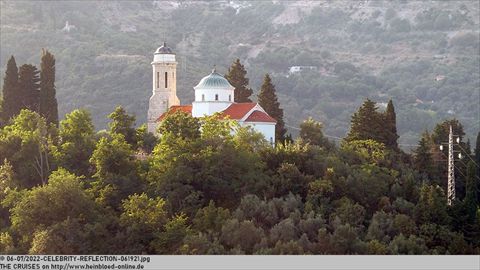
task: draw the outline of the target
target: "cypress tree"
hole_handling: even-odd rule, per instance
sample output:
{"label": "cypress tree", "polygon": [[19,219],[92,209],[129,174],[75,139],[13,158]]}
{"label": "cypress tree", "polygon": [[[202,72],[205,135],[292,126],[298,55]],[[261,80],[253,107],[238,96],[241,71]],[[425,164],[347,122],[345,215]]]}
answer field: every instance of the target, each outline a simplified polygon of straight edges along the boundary
{"label": "cypress tree", "polygon": [[285,124],[283,118],[283,109],[280,108],[280,104],[278,101],[276,94],[275,86],[273,85],[269,74],[266,74],[258,97],[258,102],[261,107],[272,117],[277,121],[275,131],[276,141],[284,142],[285,138],[285,132],[286,134]]}
{"label": "cypress tree", "polygon": [[56,96],[55,81],[55,57],[47,50],[42,50],[41,66],[40,77],[40,89],[39,108],[39,112],[46,120],[47,124],[54,123],[58,128],[58,108]]}
{"label": "cypress tree", "polygon": [[393,104],[392,100],[390,99],[386,108],[385,115],[384,113],[385,119],[385,138],[386,146],[391,148],[392,149],[398,149],[398,145],[397,141],[399,137],[397,133],[396,122],[396,115]]}
{"label": "cypress tree", "polygon": [[12,55],[10,59],[8,60],[5,74],[3,87],[2,91],[3,99],[2,106],[2,110],[0,116],[1,119],[6,122],[10,119],[18,114],[20,110],[21,106],[19,95],[18,78],[18,70],[14,56]]}
{"label": "cypress tree", "polygon": [[39,76],[39,72],[35,66],[29,64],[25,64],[20,67],[19,72],[19,87],[20,93],[19,97],[20,97],[19,101],[21,102],[21,109],[27,109],[38,112],[39,102],[39,83],[40,79]]}
{"label": "cypress tree", "polygon": [[345,140],[347,141],[362,140],[366,140],[370,139],[386,144],[384,133],[383,117],[377,110],[376,104],[368,98],[362,105],[357,112],[352,115],[351,124],[351,128]]}
{"label": "cypress tree", "polygon": [[225,77],[235,88],[234,101],[240,103],[248,102],[252,102],[250,97],[254,91],[248,87],[249,80],[246,76],[247,72],[242,64],[241,64],[239,59],[236,59],[232,64],[227,73]]}

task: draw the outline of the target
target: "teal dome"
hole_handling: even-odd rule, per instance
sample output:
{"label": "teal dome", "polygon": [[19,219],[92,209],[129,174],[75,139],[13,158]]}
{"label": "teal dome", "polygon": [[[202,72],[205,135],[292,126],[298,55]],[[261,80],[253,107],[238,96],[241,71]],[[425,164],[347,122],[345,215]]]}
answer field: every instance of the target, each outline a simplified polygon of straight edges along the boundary
{"label": "teal dome", "polygon": [[220,88],[231,89],[235,88],[228,82],[228,80],[218,73],[217,73],[215,69],[213,69],[211,74],[201,79],[201,81],[194,87],[195,89],[200,88]]}

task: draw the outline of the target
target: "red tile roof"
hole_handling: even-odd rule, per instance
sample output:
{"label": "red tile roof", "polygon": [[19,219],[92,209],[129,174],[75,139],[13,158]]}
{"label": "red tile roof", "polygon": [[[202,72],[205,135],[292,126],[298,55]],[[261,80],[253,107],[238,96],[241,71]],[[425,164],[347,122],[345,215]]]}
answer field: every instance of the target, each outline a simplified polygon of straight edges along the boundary
{"label": "red tile roof", "polygon": [[179,111],[182,111],[188,114],[191,114],[192,110],[192,105],[174,105],[169,108],[169,110],[161,115],[160,116],[157,120],[157,122],[163,120],[167,115],[172,114]]}
{"label": "red tile roof", "polygon": [[256,103],[232,103],[228,108],[223,111],[223,114],[227,115],[232,119],[239,120],[243,118],[252,108],[256,106]]}
{"label": "red tile roof", "polygon": [[267,114],[261,111],[256,110],[252,112],[245,121],[246,122],[271,122],[276,123],[277,121],[273,118]]}
{"label": "red tile roof", "polygon": [[[236,120],[240,120],[250,111],[258,104],[256,103],[233,103],[223,111],[222,115],[226,117],[227,116],[231,119]],[[256,110],[244,121],[249,122],[271,122],[276,123],[277,121],[273,118],[268,115],[268,114],[258,110]],[[192,110],[192,105],[176,105],[170,107],[168,111],[162,114],[156,121],[161,121],[168,115],[180,111],[182,111],[186,113],[191,114]]]}

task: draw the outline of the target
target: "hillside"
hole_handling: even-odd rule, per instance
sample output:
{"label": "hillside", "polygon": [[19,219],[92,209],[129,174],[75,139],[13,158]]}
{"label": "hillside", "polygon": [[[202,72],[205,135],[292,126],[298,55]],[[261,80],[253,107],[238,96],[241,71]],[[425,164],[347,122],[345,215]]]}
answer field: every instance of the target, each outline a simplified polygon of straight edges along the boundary
{"label": "hillside", "polygon": [[[165,39],[177,54],[179,63],[178,78],[178,94],[183,104],[193,100],[193,87],[215,64],[220,72],[225,72],[235,58],[240,58],[247,68],[251,84],[257,94],[263,75],[267,72],[272,74],[288,125],[294,127],[309,116],[324,122],[326,134],[343,138],[348,130],[351,115],[367,96],[383,105],[392,97],[395,103],[400,140],[404,147],[417,143],[420,133],[444,119],[455,117],[461,121],[469,138],[473,139],[480,126],[480,34],[479,30],[480,4],[476,1],[345,1],[333,3],[329,1],[269,2],[224,1],[214,2],[114,1],[85,2],[67,1],[24,2],[0,1],[0,72],[3,76],[7,59],[13,54],[19,64],[28,63],[38,64],[41,48],[48,48],[57,58],[57,93],[60,116],[80,106],[91,110],[97,130],[106,127],[106,115],[120,104],[137,117],[137,123],[145,123],[148,99],[151,94],[151,61],[155,50]],[[290,75],[287,70],[294,65],[316,66],[317,70]],[[63,30],[68,20],[70,31]]]}

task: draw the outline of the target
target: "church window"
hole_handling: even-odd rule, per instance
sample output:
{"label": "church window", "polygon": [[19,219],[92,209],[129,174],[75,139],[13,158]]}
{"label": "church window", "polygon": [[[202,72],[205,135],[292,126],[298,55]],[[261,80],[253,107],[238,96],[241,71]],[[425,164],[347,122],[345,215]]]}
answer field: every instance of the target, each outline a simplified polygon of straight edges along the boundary
{"label": "church window", "polygon": [[218,101],[218,94],[215,94],[215,100]]}
{"label": "church window", "polygon": [[205,101],[205,96],[206,95],[202,94],[202,101]]}
{"label": "church window", "polygon": [[270,137],[270,144],[274,145],[273,144],[273,139],[274,138]]}
{"label": "church window", "polygon": [[231,101],[231,95],[229,95],[229,101]]}
{"label": "church window", "polygon": [[169,73],[165,72],[165,88],[168,88],[168,74]]}
{"label": "church window", "polygon": [[157,72],[156,81],[156,88],[159,88],[159,72]]}

